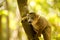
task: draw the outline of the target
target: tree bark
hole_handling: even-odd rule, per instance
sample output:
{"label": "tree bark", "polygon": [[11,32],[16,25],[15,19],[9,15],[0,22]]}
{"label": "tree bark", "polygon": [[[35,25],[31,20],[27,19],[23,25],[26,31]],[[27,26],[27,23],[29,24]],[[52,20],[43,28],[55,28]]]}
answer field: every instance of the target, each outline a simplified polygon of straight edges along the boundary
{"label": "tree bark", "polygon": [[10,38],[10,34],[9,23],[9,16],[5,17],[7,18],[7,40],[11,39]]}
{"label": "tree bark", "polygon": [[[34,31],[32,26],[28,23],[27,19],[25,19],[22,21],[22,25],[27,35],[28,39],[28,40],[38,40],[37,36],[35,39],[34,39],[35,33],[36,35],[35,31]],[[18,5],[21,17],[21,18],[25,17],[28,12],[27,1],[28,0],[17,0]]]}
{"label": "tree bark", "polygon": [[2,40],[2,32],[1,21],[1,14],[0,16],[0,40]]}
{"label": "tree bark", "polygon": [[[6,26],[7,24],[7,40],[10,40],[10,33],[9,22],[9,13],[7,17],[6,15],[7,22]],[[6,1],[5,5],[6,3],[5,7],[6,5],[6,11],[7,9],[9,12],[9,8],[8,1],[6,0]]]}

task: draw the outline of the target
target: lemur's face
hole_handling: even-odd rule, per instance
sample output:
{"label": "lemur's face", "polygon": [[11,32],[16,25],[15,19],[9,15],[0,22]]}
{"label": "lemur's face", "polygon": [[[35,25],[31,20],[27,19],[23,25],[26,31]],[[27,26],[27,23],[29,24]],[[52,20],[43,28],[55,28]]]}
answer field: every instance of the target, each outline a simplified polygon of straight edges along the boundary
{"label": "lemur's face", "polygon": [[32,23],[35,18],[36,14],[35,16],[35,13],[29,13],[28,15],[27,13],[27,18],[29,23]]}

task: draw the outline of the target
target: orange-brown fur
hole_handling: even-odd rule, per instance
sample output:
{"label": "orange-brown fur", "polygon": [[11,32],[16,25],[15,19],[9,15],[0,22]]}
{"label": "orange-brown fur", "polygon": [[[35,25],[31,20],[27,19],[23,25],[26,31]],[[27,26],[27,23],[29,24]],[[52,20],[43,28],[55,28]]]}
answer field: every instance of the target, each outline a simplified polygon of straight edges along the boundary
{"label": "orange-brown fur", "polygon": [[[44,40],[51,40],[51,28],[49,23],[45,18],[40,16],[35,13],[33,13],[35,17],[32,22],[31,24],[32,24],[34,31],[37,33],[37,37],[41,35],[42,33],[44,37]],[[31,16],[30,13],[29,15]],[[28,20],[29,20],[29,19],[28,18]]]}

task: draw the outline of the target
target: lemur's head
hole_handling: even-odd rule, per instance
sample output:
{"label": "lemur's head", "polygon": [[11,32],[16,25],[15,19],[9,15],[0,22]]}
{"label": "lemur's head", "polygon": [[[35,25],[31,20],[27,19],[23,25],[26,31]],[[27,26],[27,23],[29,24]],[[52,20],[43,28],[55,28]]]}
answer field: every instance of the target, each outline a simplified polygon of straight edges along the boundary
{"label": "lemur's head", "polygon": [[32,12],[28,14],[27,13],[27,18],[29,23],[32,23],[36,17],[36,13]]}

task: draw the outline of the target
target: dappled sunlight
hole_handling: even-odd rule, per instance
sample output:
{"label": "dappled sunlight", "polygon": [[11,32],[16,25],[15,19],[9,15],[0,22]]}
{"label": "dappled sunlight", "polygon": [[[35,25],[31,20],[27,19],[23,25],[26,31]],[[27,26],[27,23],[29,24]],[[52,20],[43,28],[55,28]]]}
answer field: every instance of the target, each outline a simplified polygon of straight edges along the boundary
{"label": "dappled sunlight", "polygon": [[34,1],[31,1],[30,4],[33,8],[36,4]]}
{"label": "dappled sunlight", "polygon": [[[18,3],[17,0],[6,0],[6,1],[0,3],[0,40],[28,40],[28,37],[24,29],[22,23],[21,23],[22,17],[21,17],[21,10],[19,10],[20,8],[18,8],[18,4],[17,4]],[[51,25],[51,40],[60,40],[60,0],[27,0],[27,5],[29,6],[27,8],[30,14],[30,12],[34,12],[37,13],[39,15],[39,17],[42,16],[47,19],[46,19],[50,24]],[[41,35],[41,37],[39,37],[40,40],[43,40],[43,35]],[[22,9],[22,11],[25,11]],[[24,1],[24,0],[21,1]],[[25,20],[25,21],[27,21]],[[21,7],[22,8],[22,7]],[[26,10],[25,10],[26,11]],[[24,12],[23,12],[24,13]],[[23,14],[24,15],[24,14]]]}

